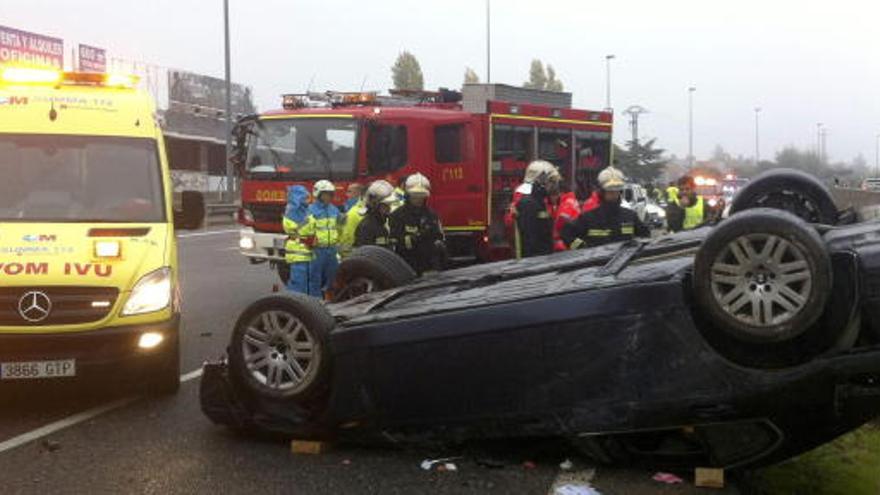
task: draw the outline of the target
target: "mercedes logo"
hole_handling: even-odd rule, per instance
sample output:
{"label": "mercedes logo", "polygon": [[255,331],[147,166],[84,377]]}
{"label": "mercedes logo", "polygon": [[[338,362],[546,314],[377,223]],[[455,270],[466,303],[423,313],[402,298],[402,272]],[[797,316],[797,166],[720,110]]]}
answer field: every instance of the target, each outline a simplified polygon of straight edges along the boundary
{"label": "mercedes logo", "polygon": [[39,322],[47,318],[51,311],[52,306],[51,301],[45,293],[40,291],[29,291],[22,296],[18,302],[18,311],[22,318],[29,322],[34,323]]}

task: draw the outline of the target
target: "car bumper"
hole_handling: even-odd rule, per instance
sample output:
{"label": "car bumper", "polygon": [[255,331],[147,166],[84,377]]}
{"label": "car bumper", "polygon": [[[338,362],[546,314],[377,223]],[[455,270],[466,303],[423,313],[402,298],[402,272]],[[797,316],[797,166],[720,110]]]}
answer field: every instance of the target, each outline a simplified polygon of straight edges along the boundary
{"label": "car bumper", "polygon": [[[114,376],[118,373],[149,373],[154,367],[163,365],[169,358],[169,353],[178,353],[179,325],[179,315],[169,320],[157,323],[103,328],[85,332],[58,334],[41,333],[25,334],[0,334],[0,363],[42,361],[75,360],[76,378],[102,378]],[[149,349],[139,348],[140,337],[146,333],[161,333],[164,340],[158,345]],[[9,384],[27,382],[31,380],[1,380]]]}
{"label": "car bumper", "polygon": [[285,253],[283,247],[287,237],[282,234],[257,232],[250,228],[244,228],[240,230],[240,236],[239,247],[241,254],[253,260],[267,261],[268,260],[283,261]]}

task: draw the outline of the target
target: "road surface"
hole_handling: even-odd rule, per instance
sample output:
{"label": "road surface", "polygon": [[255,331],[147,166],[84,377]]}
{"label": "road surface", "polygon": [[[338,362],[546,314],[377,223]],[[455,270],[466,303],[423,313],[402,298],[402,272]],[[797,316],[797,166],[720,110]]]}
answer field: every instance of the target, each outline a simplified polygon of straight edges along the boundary
{"label": "road surface", "polygon": [[[575,471],[560,473],[559,462],[571,454],[558,444],[483,445],[470,452],[434,452],[427,450],[338,446],[323,455],[291,455],[287,442],[239,436],[210,423],[201,413],[198,404],[199,365],[222,354],[235,319],[244,307],[259,296],[269,293],[276,282],[274,273],[264,266],[252,266],[236,252],[237,233],[229,229],[180,235],[181,282],[184,300],[182,328],[182,388],[177,396],[158,399],[143,398],[127,390],[85,390],[64,384],[0,391],[0,488],[2,494],[49,493],[296,493],[300,494],[398,493],[551,494],[554,484],[589,477],[601,493],[701,493],[688,485],[662,485],[650,480],[651,473],[637,470],[592,469],[586,460],[574,458]],[[425,472],[418,465],[428,456],[466,454],[457,464],[457,472]],[[504,465],[492,469],[476,462],[490,459]],[[525,461],[534,462],[535,468],[523,467]]]}

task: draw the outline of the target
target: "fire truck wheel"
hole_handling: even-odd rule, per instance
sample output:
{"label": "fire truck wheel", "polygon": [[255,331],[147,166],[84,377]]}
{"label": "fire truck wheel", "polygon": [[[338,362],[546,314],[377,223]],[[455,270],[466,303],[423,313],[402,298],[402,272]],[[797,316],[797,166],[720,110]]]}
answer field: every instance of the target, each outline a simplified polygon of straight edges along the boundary
{"label": "fire truck wheel", "polygon": [[326,390],[331,366],[328,337],[335,324],[334,320],[319,300],[298,293],[287,293],[262,298],[249,306],[241,315],[235,325],[229,349],[229,362],[231,378],[246,390],[261,397],[271,399],[294,400],[301,402],[313,399]]}
{"label": "fire truck wheel", "polygon": [[826,334],[829,330],[815,324],[825,311],[833,279],[829,254],[823,240],[812,226],[788,212],[762,208],[735,214],[714,228],[703,242],[694,260],[693,284],[696,303],[709,322],[707,331],[721,332],[741,346],[752,348],[754,356],[770,353],[777,346],[782,347],[798,339],[812,339],[811,333]]}
{"label": "fire truck wheel", "polygon": [[413,269],[400,257],[388,249],[376,246],[364,246],[354,250],[351,256],[346,259],[341,263],[337,272],[334,287],[334,302],[342,302],[370,292],[392,289],[409,283],[418,276]]}
{"label": "fire truck wheel", "polygon": [[761,174],[742,188],[733,199],[730,210],[730,214],[753,208],[771,208],[785,210],[808,222],[832,225],[838,223],[838,211],[828,188],[813,176],[798,170],[790,169],[774,169]]}

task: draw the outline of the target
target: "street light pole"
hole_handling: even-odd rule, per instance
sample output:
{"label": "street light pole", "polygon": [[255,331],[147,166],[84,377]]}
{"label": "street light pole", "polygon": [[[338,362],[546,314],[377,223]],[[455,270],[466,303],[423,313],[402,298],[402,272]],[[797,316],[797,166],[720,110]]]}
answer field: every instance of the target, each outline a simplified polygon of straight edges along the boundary
{"label": "street light pole", "polygon": [[228,0],[223,0],[224,20],[225,56],[225,87],[226,93],[225,97],[226,149],[226,198],[228,202],[232,202],[234,193],[234,177],[232,164],[229,158],[232,152],[231,131],[232,133],[231,88],[230,38],[229,23],[229,7]]}
{"label": "street light pole", "polygon": [[491,43],[490,12],[491,14],[490,5],[490,0],[486,0],[486,80],[487,84],[491,83]]}
{"label": "street light pole", "polygon": [[815,125],[817,126],[816,143],[817,156],[820,163],[822,162],[822,140],[821,136],[823,123],[820,122]]}
{"label": "street light pole", "polygon": [[688,152],[688,161],[689,167],[694,167],[693,139],[693,94],[696,90],[696,88],[692,86],[688,88],[689,106],[689,129]]}
{"label": "street light pole", "polygon": [[760,160],[760,152],[759,129],[759,116],[761,111],[761,107],[755,107],[754,112],[755,110],[755,167],[759,166]]}
{"label": "street light pole", "polygon": [[875,147],[875,177],[880,177],[880,134],[877,134],[876,138]]}
{"label": "street light pole", "polygon": [[611,104],[611,60],[616,58],[614,54],[609,54],[605,56],[606,64],[606,111],[610,112],[613,110]]}

